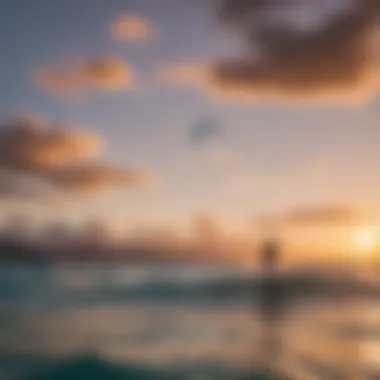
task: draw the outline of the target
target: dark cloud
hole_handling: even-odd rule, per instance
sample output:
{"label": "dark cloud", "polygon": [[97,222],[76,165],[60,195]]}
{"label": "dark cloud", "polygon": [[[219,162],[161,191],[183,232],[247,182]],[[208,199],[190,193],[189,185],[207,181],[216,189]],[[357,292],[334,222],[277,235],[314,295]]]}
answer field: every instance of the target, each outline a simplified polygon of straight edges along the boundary
{"label": "dark cloud", "polygon": [[379,85],[379,53],[380,1],[374,0],[220,0],[219,15],[222,25],[240,33],[246,44],[246,54],[235,59],[225,60],[215,63],[210,79],[213,85],[222,92],[263,97],[294,97],[299,98],[314,97],[351,97],[356,98],[377,89]]}
{"label": "dark cloud", "polygon": [[36,70],[35,77],[36,82],[48,90],[54,93],[67,96],[78,95],[84,94],[95,91],[123,91],[132,89],[134,85],[134,76],[132,71],[128,64],[122,59],[115,57],[108,57],[104,58],[90,58],[69,62],[65,62],[59,65],[54,65]]}
{"label": "dark cloud", "polygon": [[138,188],[152,185],[154,177],[149,173],[100,162],[83,162],[83,159],[92,159],[100,153],[103,143],[102,138],[94,133],[78,131],[69,126],[56,127],[37,119],[25,118],[20,118],[4,124],[0,128],[0,198],[19,198],[34,200],[47,199],[46,189],[49,189],[49,198],[55,189],[55,194],[78,193],[92,194],[112,188]]}

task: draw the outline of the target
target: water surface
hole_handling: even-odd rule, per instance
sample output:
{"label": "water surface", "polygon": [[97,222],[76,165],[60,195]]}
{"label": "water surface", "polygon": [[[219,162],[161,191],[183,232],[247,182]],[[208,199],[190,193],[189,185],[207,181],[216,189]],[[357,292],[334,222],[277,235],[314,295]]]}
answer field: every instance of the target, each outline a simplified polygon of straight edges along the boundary
{"label": "water surface", "polygon": [[373,299],[311,300],[304,299],[290,305],[285,313],[271,323],[262,320],[252,290],[255,285],[253,273],[218,268],[166,266],[80,265],[31,265],[9,264],[0,268],[0,378],[6,380],[44,379],[43,374],[58,368],[79,368],[92,369],[101,377],[103,367],[120,377],[104,374],[102,378],[235,379],[252,378],[262,368],[265,342],[271,339],[278,345],[272,364],[276,371],[296,379],[373,379],[380,375],[380,303]]}

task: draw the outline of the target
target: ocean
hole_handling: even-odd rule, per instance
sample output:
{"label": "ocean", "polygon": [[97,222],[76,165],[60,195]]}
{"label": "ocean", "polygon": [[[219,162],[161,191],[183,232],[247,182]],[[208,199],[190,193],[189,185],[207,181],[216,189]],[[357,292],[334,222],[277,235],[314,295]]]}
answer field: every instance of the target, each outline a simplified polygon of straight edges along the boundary
{"label": "ocean", "polygon": [[0,269],[0,380],[89,379],[93,380],[132,379],[186,379],[190,380],[287,378],[299,380],[334,379],[380,379],[380,299],[361,297],[346,297],[342,299],[304,298],[292,303],[272,321],[263,320],[254,291],[256,275],[244,270],[201,266],[159,265],[130,266],[119,264],[3,264]]}

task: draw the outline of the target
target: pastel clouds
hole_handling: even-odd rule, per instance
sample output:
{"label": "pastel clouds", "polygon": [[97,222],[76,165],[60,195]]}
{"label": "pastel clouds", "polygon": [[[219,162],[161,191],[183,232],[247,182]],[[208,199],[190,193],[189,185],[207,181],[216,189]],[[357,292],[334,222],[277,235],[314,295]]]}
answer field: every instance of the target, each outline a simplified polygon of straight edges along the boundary
{"label": "pastel clouds", "polygon": [[[0,168],[3,178],[5,174],[11,180],[5,180],[0,193],[14,194],[24,198],[30,196],[31,202],[39,197],[39,189],[48,189],[64,195],[69,194],[73,195],[98,193],[113,188],[123,188],[130,189],[150,187],[154,184],[154,174],[147,172],[118,166],[93,159],[99,156],[103,149],[103,139],[95,133],[80,131],[71,126],[56,126],[43,121],[23,117],[4,123],[0,131]],[[33,180],[33,190],[26,178]]]}
{"label": "pastel clouds", "polygon": [[51,168],[59,167],[70,164],[80,159],[85,158],[92,157],[101,151],[103,143],[102,139],[94,133],[82,131],[77,131],[75,126],[61,126],[49,125],[42,121],[28,118],[22,117],[10,121],[2,125],[0,132],[0,168],[17,171],[36,172]]}
{"label": "pastel clouds", "polygon": [[120,58],[116,57],[104,57],[102,58],[85,58],[78,60],[64,62],[60,64],[55,64],[37,70],[34,75],[36,83],[52,93],[65,96],[76,96],[101,91],[111,92],[114,91],[129,91],[133,89],[135,84],[135,79],[133,71],[127,62]]}
{"label": "pastel clouds", "polygon": [[113,187],[128,188],[128,189],[149,187],[154,184],[155,178],[153,174],[102,163],[96,164],[79,165],[53,170],[46,170],[43,176],[56,186],[64,190],[78,192],[85,194],[98,193]]}
{"label": "pastel clouds", "polygon": [[153,34],[153,27],[149,21],[141,16],[136,14],[125,13],[121,15],[114,20],[111,25],[111,36],[116,40],[123,42],[144,42],[151,39]]}
{"label": "pastel clouds", "polygon": [[311,225],[338,224],[356,223],[366,217],[366,214],[361,210],[349,205],[339,204],[328,204],[326,205],[303,207],[290,211],[284,215],[284,220],[289,223],[295,225]]}

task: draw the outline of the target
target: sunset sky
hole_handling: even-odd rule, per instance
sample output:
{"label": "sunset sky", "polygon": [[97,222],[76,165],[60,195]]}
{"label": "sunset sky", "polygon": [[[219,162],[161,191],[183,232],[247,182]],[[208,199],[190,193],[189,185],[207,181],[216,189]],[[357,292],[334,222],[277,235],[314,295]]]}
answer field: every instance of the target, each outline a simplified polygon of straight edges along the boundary
{"label": "sunset sky", "polygon": [[[70,221],[96,216],[123,221],[132,225],[153,223],[185,228],[193,216],[201,213],[213,216],[232,228],[250,223],[254,218],[264,214],[278,213],[311,205],[342,204],[375,209],[379,206],[380,118],[380,98],[376,91],[379,50],[378,30],[362,32],[369,13],[380,15],[376,2],[363,1],[361,32],[371,33],[372,51],[363,53],[363,47],[347,52],[339,42],[343,55],[364,53],[360,65],[347,74],[344,66],[340,70],[325,62],[336,59],[320,40],[315,48],[313,62],[324,62],[308,70],[311,63],[300,54],[296,65],[297,46],[285,38],[283,43],[293,47],[294,56],[290,59],[276,49],[275,41],[267,39],[268,45],[258,52],[251,46],[247,49],[244,32],[235,24],[241,22],[228,1],[120,0],[2,0],[0,7],[0,82],[3,95],[0,104],[0,113],[4,132],[15,117],[26,117],[18,123],[53,129],[73,130],[72,135],[37,139],[40,132],[32,132],[32,144],[21,137],[23,146],[30,156],[21,158],[9,148],[16,137],[0,135],[0,165],[19,181],[22,176],[40,177],[59,189],[57,197],[70,203],[59,208],[31,197],[23,184],[20,196],[8,183],[1,192],[4,198],[1,206],[5,211],[30,209],[33,216],[39,219],[59,217]],[[297,14],[289,4],[286,17],[277,9],[267,9],[270,18],[306,39],[318,34],[338,17],[351,16],[354,1],[319,1],[320,14],[299,5]],[[219,64],[213,82],[207,85],[207,69],[217,62],[238,59],[243,54],[245,61],[264,59],[266,71],[257,83],[245,66],[229,68]],[[232,81],[238,91],[232,97],[217,90]],[[82,158],[97,164],[90,173],[80,166]],[[220,13],[231,11],[233,25],[225,26]],[[372,75],[368,84],[365,80],[367,65]],[[300,73],[290,89],[287,80]],[[74,136],[76,131],[85,131],[88,135]],[[273,61],[264,56],[271,51]],[[62,146],[56,142],[62,138],[66,141]],[[223,2],[226,9],[217,13]],[[69,145],[75,136],[77,145]],[[96,146],[103,142],[104,150]]]}

